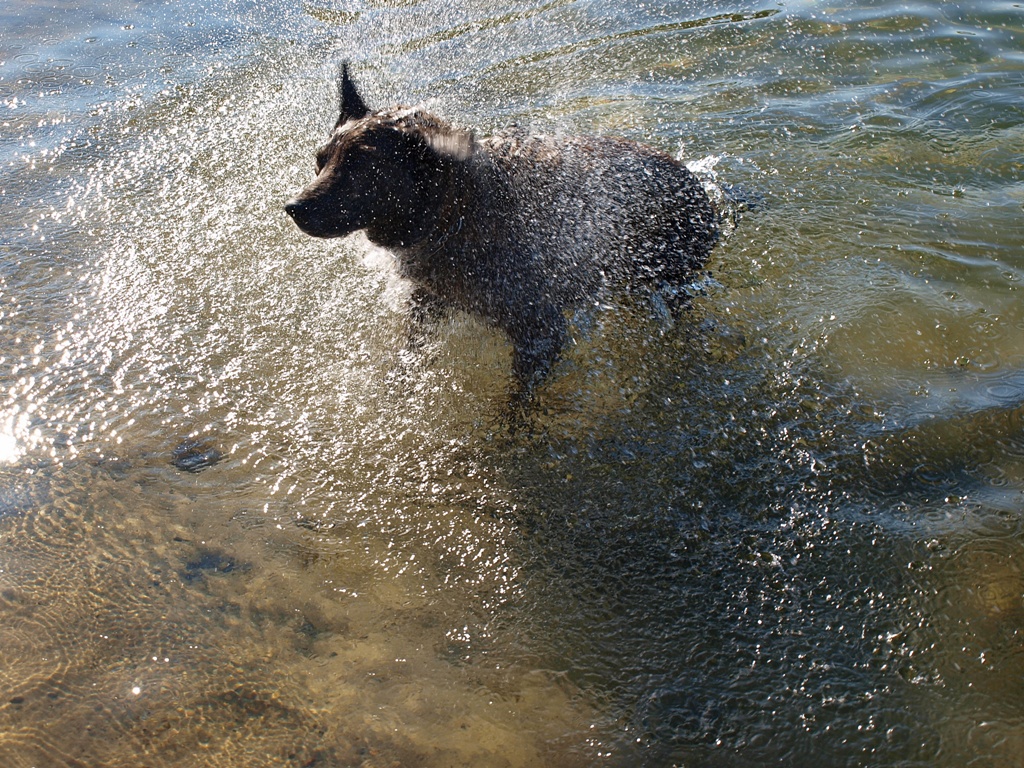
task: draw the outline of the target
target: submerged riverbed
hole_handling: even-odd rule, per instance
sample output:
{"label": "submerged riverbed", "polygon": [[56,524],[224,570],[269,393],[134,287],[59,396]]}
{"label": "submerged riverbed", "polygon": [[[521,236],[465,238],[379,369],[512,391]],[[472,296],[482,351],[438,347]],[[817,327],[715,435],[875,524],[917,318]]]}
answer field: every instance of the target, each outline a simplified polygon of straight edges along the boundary
{"label": "submerged riverbed", "polygon": [[[340,1],[81,4],[20,0],[0,8],[0,762],[5,766],[479,766],[1020,765],[1024,747],[1024,178],[1024,7],[1020,2],[706,3]],[[313,153],[335,120],[334,73],[345,58],[373,104],[419,103],[483,135],[515,123],[542,132],[622,135],[657,146],[766,198],[716,250],[693,310],[676,326],[631,304],[578,319],[574,344],[542,391],[531,429],[510,434],[498,420],[508,384],[508,343],[466,317],[448,322],[415,367],[402,366],[404,289],[364,240],[313,241],[284,216],[282,203],[313,175]]]}

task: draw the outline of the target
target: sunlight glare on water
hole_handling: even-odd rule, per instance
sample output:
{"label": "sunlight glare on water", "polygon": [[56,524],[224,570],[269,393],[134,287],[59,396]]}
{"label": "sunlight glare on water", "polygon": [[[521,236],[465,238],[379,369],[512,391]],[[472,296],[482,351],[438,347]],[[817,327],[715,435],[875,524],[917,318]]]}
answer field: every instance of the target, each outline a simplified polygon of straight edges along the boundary
{"label": "sunlight glare on water", "polygon": [[7,432],[0,431],[0,463],[10,464],[16,461],[20,457],[20,452],[18,442],[14,435]]}
{"label": "sunlight glare on water", "polygon": [[[1024,627],[1024,315],[1021,300],[1023,12],[1018,3],[740,3],[480,2],[114,3],[85,7],[24,0],[0,8],[0,683],[0,764],[13,766],[548,765],[1013,765],[1024,750],[1021,637]],[[302,236],[281,205],[314,175],[313,154],[336,119],[334,75],[347,58],[372,105],[421,103],[482,136],[513,124],[552,134],[616,134],[648,143],[764,200],[718,246],[682,322],[631,300],[574,316],[573,344],[542,389],[529,429],[510,434],[500,420],[511,365],[507,340],[467,316],[448,319],[418,358],[404,353],[408,288],[361,235],[329,243]]]}

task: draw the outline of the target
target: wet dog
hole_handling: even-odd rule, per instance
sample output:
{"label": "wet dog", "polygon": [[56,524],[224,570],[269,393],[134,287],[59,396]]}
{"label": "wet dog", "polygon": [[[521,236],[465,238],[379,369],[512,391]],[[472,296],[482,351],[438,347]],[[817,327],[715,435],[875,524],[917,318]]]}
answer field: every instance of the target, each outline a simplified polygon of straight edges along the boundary
{"label": "wet dog", "polygon": [[512,406],[525,406],[560,354],[567,337],[566,312],[600,300],[608,292],[668,288],[667,295],[681,296],[680,290],[705,263],[718,235],[716,213],[700,181],[674,158],[643,145],[617,138],[559,138],[511,133],[480,139],[418,107],[371,111],[343,66],[339,85],[340,114],[328,142],[316,152],[316,178],[284,207],[301,231],[319,238],[341,237],[362,229],[370,241],[394,254],[399,273],[414,284],[411,305],[415,334],[448,309],[466,311],[505,331],[513,346]]}

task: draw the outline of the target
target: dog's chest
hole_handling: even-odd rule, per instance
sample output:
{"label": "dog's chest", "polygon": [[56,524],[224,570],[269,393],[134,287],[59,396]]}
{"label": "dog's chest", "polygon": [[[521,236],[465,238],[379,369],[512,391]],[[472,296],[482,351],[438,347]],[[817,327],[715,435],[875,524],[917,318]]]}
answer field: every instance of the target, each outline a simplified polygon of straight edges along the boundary
{"label": "dog's chest", "polygon": [[415,248],[396,251],[395,255],[399,274],[406,279],[453,303],[462,303],[459,298],[475,290],[474,284],[477,271],[473,258],[457,245],[447,241],[439,243],[431,242]]}

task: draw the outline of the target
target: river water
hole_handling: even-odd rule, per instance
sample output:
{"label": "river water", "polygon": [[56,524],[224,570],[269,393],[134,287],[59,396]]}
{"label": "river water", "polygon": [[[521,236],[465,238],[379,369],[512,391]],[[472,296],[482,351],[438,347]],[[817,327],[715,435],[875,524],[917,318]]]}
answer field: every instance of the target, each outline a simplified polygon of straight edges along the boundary
{"label": "river water", "polygon": [[[732,0],[704,2],[342,0],[195,2],[13,0],[0,8],[0,764],[7,766],[751,766],[755,765],[1024,766],[1024,5],[1018,2]],[[483,135],[514,123],[542,132],[626,135],[669,151],[765,198],[717,248],[693,309],[676,326],[638,306],[613,306],[575,323],[574,344],[540,394],[530,429],[509,433],[498,419],[508,383],[508,343],[467,317],[448,322],[417,363],[402,362],[404,289],[365,241],[305,238],[283,214],[282,203],[313,175],[313,151],[333,123],[335,68],[347,58],[372,104],[419,103]]]}

